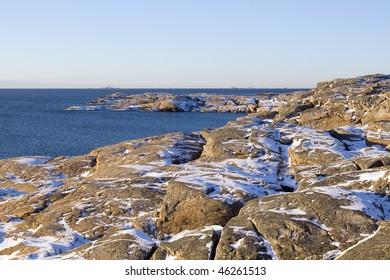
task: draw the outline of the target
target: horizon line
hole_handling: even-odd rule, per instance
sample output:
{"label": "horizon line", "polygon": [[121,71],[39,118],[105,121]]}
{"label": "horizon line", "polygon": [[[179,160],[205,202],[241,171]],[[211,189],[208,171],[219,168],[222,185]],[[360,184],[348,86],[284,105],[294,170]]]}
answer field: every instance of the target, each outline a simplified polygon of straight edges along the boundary
{"label": "horizon line", "polygon": [[244,89],[248,89],[252,90],[261,89],[312,89],[312,87],[0,87],[0,90],[11,89],[110,89],[114,90],[119,89],[225,89],[232,90],[239,89],[237,90]]}

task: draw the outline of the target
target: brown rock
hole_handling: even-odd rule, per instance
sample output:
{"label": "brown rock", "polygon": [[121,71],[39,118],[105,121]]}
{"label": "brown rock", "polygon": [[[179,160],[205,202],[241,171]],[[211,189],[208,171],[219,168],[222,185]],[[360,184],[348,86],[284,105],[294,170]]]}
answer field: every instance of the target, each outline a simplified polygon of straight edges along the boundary
{"label": "brown rock", "polygon": [[[344,250],[356,243],[363,238],[360,234],[369,234],[377,228],[374,220],[366,215],[362,212],[349,209],[345,206],[354,202],[341,198],[345,196],[331,195],[324,193],[322,189],[317,191],[307,191],[281,195],[270,196],[252,200],[244,206],[237,217],[231,220],[227,226],[234,227],[235,221],[250,220],[253,224],[257,232],[267,240],[271,245],[278,258],[283,259],[319,259],[326,258],[332,252],[336,250]],[[344,191],[338,188],[329,190],[329,193],[335,193],[339,192],[344,193]]]}
{"label": "brown rock", "polygon": [[176,260],[209,260],[214,258],[216,244],[218,243],[220,226],[215,226],[213,227],[205,227],[194,230],[186,230],[175,235],[167,242],[161,242],[159,246],[152,257],[153,260],[178,259]]}
{"label": "brown rock", "polygon": [[168,233],[177,233],[186,229],[191,230],[204,226],[211,225],[225,225],[228,221],[231,218],[237,214],[241,204],[236,204],[230,205],[222,201],[214,199],[206,195],[203,189],[199,189],[196,185],[193,185],[175,181],[170,181],[168,187],[160,215],[160,222],[158,228],[160,231]]}
{"label": "brown rock", "polygon": [[351,247],[344,251],[342,255],[337,258],[339,260],[390,260],[390,221],[385,221],[387,222],[382,222],[376,232],[364,239],[356,245]]}
{"label": "brown rock", "polygon": [[137,230],[124,230],[105,237],[84,245],[63,255],[62,258],[67,259],[113,260],[144,260],[149,258],[157,246],[154,241],[144,233]]}
{"label": "brown rock", "polygon": [[274,258],[275,256],[267,241],[259,234],[250,220],[240,218],[239,216],[231,219],[225,227],[223,228],[222,235],[217,247],[215,259],[222,260],[268,260]]}

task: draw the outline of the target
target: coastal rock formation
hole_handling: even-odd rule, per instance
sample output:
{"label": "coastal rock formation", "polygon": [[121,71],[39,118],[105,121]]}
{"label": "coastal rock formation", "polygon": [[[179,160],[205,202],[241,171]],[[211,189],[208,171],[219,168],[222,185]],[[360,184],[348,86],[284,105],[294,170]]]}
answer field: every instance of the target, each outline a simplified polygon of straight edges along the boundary
{"label": "coastal rock formation", "polygon": [[157,111],[180,112],[220,112],[243,113],[251,113],[264,110],[267,111],[274,106],[281,103],[275,99],[274,94],[268,94],[253,96],[219,95],[203,94],[196,94],[176,95],[168,93],[156,92],[146,92],[143,94],[137,94],[125,95],[121,93],[114,93],[90,102],[87,106],[72,106],[65,109],[68,110],[76,110],[91,111],[98,110],[121,111]]}
{"label": "coastal rock formation", "polygon": [[363,260],[367,259],[378,260],[390,260],[390,246],[389,239],[390,229],[390,225],[388,221],[381,223],[378,229],[373,234],[369,235],[354,246],[351,247],[336,259],[353,260]]}
{"label": "coastal rock formation", "polygon": [[209,260],[214,258],[215,253],[215,249],[219,239],[220,232],[222,228],[219,226],[208,226],[193,230],[184,230],[184,231],[172,236],[169,240],[160,243],[157,249],[151,259],[156,260],[176,259],[181,260]]}
{"label": "coastal rock formation", "polygon": [[261,259],[389,259],[390,181],[390,117],[389,113],[390,75],[370,75],[351,79],[341,79],[320,83],[314,90],[286,94],[249,97],[195,94],[182,96],[158,93],[128,96],[116,93],[99,99],[84,107],[73,107],[68,110],[120,110],[245,112],[250,114],[228,123],[220,128],[191,133],[175,133],[128,141],[96,149],[85,155],[74,157],[25,157],[0,160],[0,258],[7,259]]}

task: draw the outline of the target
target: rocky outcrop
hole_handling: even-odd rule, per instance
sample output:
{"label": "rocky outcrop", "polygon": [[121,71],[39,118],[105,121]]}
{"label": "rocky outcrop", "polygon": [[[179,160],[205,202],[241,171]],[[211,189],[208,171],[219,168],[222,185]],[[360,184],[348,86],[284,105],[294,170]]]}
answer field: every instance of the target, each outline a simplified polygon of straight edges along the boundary
{"label": "rocky outcrop", "polygon": [[161,242],[151,259],[156,260],[164,260],[171,259],[184,260],[209,260],[214,258],[215,253],[215,249],[219,239],[220,232],[222,228],[219,226],[206,226],[208,227],[199,228],[195,230],[186,230],[177,234],[172,236],[168,241]]}
{"label": "rocky outcrop", "polygon": [[116,93],[91,101],[87,106],[72,106],[65,109],[68,110],[77,110],[90,111],[99,110],[122,111],[157,111],[180,112],[220,112],[243,113],[251,113],[265,110],[266,111],[280,102],[275,99],[274,94],[267,94],[252,96],[221,95],[203,94],[195,94],[177,95],[159,92],[146,92],[143,94],[137,94],[125,95],[121,93]]}
{"label": "rocky outcrop", "polygon": [[381,223],[378,229],[373,234],[369,235],[354,246],[351,247],[336,259],[345,260],[365,260],[369,259],[374,260],[390,260],[390,225],[388,221]]}
{"label": "rocky outcrop", "polygon": [[[292,108],[301,113],[296,115],[298,122],[302,125],[325,129],[331,129],[341,126],[359,124],[370,124],[380,122],[388,122],[390,115],[390,75],[384,75],[376,74],[356,78],[344,79],[338,79],[326,82],[318,83],[316,88],[307,93],[301,94],[288,94],[280,100],[289,103],[288,108]],[[279,113],[277,118],[280,120],[287,119],[292,119],[287,110],[283,106],[279,109],[275,109]]]}
{"label": "rocky outcrop", "polygon": [[[270,243],[277,257],[281,259],[319,259],[328,258],[346,249],[360,241],[364,235],[370,234],[377,229],[376,220],[383,218],[380,210],[372,211],[375,207],[375,202],[366,209],[359,204],[369,197],[382,205],[387,203],[381,196],[369,193],[357,193],[336,187],[324,188],[319,187],[310,190],[283,195],[276,195],[252,200],[245,205],[238,216],[231,220],[225,227],[229,231],[233,228],[239,228],[243,219],[251,222],[258,233]],[[375,217],[370,217],[370,213]]]}
{"label": "rocky outcrop", "polygon": [[390,87],[390,76],[371,75],[352,79],[342,79],[320,83],[312,91],[250,97],[207,95],[202,94],[183,96],[155,93],[128,96],[115,94],[93,101],[90,107],[72,109],[142,110],[171,111],[212,111],[253,112],[217,129],[191,133],[176,133],[128,141],[94,150],[86,155],[74,157],[29,157],[0,160],[0,258],[15,259],[261,259],[389,259],[388,222],[390,218],[390,121],[388,106]]}
{"label": "rocky outcrop", "polygon": [[[140,231],[132,229],[133,230],[123,230],[78,247],[78,248],[63,254],[60,259],[77,259],[82,260],[82,259],[105,260],[141,260],[149,258],[152,254],[156,247],[156,243],[146,234]],[[58,257],[54,257],[50,259],[55,259]]]}

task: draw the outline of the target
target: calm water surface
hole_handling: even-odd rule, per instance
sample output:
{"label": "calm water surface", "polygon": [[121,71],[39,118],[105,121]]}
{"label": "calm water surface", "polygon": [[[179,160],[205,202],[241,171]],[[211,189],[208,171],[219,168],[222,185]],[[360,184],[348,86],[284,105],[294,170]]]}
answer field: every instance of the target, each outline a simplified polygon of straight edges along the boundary
{"label": "calm water surface", "polygon": [[[186,113],[152,112],[67,111],[63,108],[74,105],[82,105],[98,97],[116,92],[112,89],[0,89],[0,159],[19,156],[38,155],[53,156],[64,155],[68,156],[84,154],[95,148],[116,143],[127,140],[174,132],[186,132],[199,131],[205,128],[213,128],[222,126],[231,120],[235,119],[243,114],[217,113]],[[204,92],[218,94],[253,95],[266,92],[284,92],[293,90],[278,89],[140,89],[121,89],[120,91],[126,94],[142,93],[146,91],[161,91],[179,94]]]}

